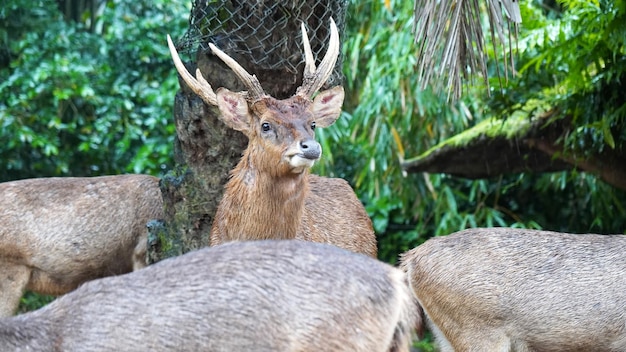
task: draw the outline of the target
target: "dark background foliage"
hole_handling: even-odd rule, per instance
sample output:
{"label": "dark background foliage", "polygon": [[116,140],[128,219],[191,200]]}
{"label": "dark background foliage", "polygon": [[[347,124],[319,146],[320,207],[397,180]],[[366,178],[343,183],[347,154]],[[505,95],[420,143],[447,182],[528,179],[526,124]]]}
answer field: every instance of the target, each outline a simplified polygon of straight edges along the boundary
{"label": "dark background foliage", "polygon": [[176,76],[172,74],[170,60],[164,42],[165,33],[182,33],[186,27],[187,5],[183,2],[155,1],[100,1],[94,9],[98,13],[92,17],[89,9],[80,17],[80,21],[65,20],[56,1],[27,2],[7,0],[0,9],[1,42],[0,57],[0,141],[0,158],[3,166],[0,170],[0,181],[32,177],[55,176],[85,176],[134,172],[158,174],[170,165],[174,129],[171,122],[172,100],[177,87]]}

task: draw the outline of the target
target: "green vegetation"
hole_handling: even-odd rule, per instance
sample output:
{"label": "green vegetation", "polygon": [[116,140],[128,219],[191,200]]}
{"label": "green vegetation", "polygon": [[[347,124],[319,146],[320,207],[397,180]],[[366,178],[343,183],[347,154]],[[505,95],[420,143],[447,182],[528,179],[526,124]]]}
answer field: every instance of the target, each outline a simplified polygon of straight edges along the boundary
{"label": "green vegetation", "polygon": [[[352,1],[344,43],[347,100],[344,106],[345,113],[335,126],[323,131],[326,154],[321,171],[350,179],[365,203],[379,234],[381,258],[393,262],[397,254],[422,242],[432,236],[443,235],[471,226],[516,226],[575,232],[622,233],[626,230],[626,198],[623,190],[616,189],[590,174],[576,171],[547,174],[526,174],[502,176],[493,179],[472,181],[439,174],[403,174],[399,161],[422,154],[434,146],[484,121],[509,117],[505,124],[532,118],[550,109],[558,109],[557,119],[572,116],[576,127],[567,136],[565,150],[583,150],[589,155],[607,148],[622,151],[626,137],[623,89],[619,88],[624,70],[624,47],[623,2],[564,1],[561,7],[540,1],[521,2],[523,22],[519,36],[519,51],[515,53],[519,74],[504,84],[502,89],[492,88],[489,98],[482,83],[467,87],[461,100],[451,104],[445,102],[446,95],[420,90],[417,69],[419,62],[412,32],[412,3],[399,1],[369,2]],[[491,87],[499,87],[495,66],[490,63]]]}
{"label": "green vegetation", "polygon": [[621,93],[623,76],[626,70],[626,1],[593,1],[571,0],[562,2],[562,9],[542,15],[540,9],[527,6],[524,10],[524,15],[531,20],[525,26],[524,36],[520,39],[520,79],[513,81],[510,87],[494,99],[493,106],[499,109],[515,110],[523,108],[529,100],[536,99],[549,104],[560,112],[559,118],[571,118],[575,127],[565,140],[566,147],[587,156],[592,156],[606,149],[621,150],[626,139],[626,96]]}
{"label": "green vegetation", "polygon": [[189,8],[187,2],[151,1],[101,1],[93,24],[91,13],[85,12],[80,22],[65,21],[55,1],[47,0],[26,3],[18,0],[7,0],[0,7],[0,76],[0,139],[1,181],[30,177],[57,176],[81,176],[135,172],[158,174],[172,165],[171,159],[174,131],[171,118],[173,97],[178,88],[177,78],[172,72],[169,55],[164,39],[167,32],[179,37],[186,29]]}
{"label": "green vegetation", "polygon": [[[188,1],[101,1],[96,14],[85,12],[78,22],[66,21],[53,0],[26,2],[18,0],[7,0],[0,5],[0,145],[0,181],[37,177],[60,176],[90,176],[131,172],[159,175],[172,166],[172,152],[175,129],[172,123],[173,98],[178,86],[165,43],[165,35],[181,36],[187,28],[189,5]],[[21,311],[31,310],[49,302],[53,297],[27,293],[22,299]]]}

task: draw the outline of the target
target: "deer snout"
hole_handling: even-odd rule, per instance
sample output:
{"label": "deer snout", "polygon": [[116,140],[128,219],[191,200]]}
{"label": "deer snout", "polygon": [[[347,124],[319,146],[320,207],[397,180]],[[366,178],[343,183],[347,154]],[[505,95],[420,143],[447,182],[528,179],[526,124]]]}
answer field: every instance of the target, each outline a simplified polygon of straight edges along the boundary
{"label": "deer snout", "polygon": [[300,142],[300,147],[303,155],[306,159],[315,160],[319,159],[321,155],[321,145],[316,141],[312,139],[308,139],[310,140],[305,140]]}
{"label": "deer snout", "polygon": [[295,173],[300,173],[313,166],[314,162],[320,158],[322,149],[320,144],[313,139],[307,139],[293,144],[284,154],[285,159],[291,167],[291,171]]}

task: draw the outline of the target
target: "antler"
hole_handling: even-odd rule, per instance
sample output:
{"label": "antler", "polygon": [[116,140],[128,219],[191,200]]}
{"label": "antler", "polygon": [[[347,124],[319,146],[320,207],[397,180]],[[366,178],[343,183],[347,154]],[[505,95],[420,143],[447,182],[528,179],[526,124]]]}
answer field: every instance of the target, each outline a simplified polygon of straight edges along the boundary
{"label": "antler", "polygon": [[237,76],[244,85],[248,88],[247,97],[248,101],[255,101],[260,99],[266,96],[266,93],[264,91],[255,75],[251,75],[240,65],[233,59],[214,45],[215,44],[210,43],[209,46],[213,53],[221,59]]}
{"label": "antler", "polygon": [[329,47],[319,67],[316,69],[314,60],[309,40],[304,23],[301,24],[303,43],[305,54],[305,68],[302,86],[297,89],[297,95],[304,96],[310,98],[318,91],[330,76],[332,72],[338,57],[340,48],[339,45],[339,37],[336,25],[332,17],[330,20],[330,38]]}
{"label": "antler", "polygon": [[[302,86],[298,88],[296,94],[304,97],[311,98],[322,86],[330,76],[332,72],[338,57],[340,48],[338,31],[334,21],[331,17],[330,22],[330,38],[329,47],[319,67],[316,68],[309,40],[304,23],[301,24],[303,43],[305,54],[305,67]],[[176,69],[188,86],[208,104],[217,105],[217,98],[212,88],[202,75],[199,69],[197,69],[195,78],[189,73],[180,59],[169,35],[167,35],[167,41]],[[244,85],[248,88],[247,97],[248,101],[255,101],[267,96],[255,75],[251,75],[240,65],[233,59],[213,44],[209,44],[210,49],[217,56],[235,73]]]}
{"label": "antler", "polygon": [[211,86],[202,75],[200,70],[196,68],[196,78],[193,77],[188,71],[182,62],[172,41],[168,33],[167,38],[168,46],[175,66],[178,72],[186,83],[194,93],[201,97],[204,102],[211,105],[217,105],[217,98]]}

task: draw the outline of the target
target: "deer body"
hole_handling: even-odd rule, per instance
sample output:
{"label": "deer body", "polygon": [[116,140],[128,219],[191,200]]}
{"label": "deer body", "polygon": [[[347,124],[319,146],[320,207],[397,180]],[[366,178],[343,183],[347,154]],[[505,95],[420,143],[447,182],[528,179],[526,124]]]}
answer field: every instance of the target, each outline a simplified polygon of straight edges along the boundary
{"label": "deer body", "polygon": [[14,314],[20,299],[26,289],[45,294],[60,295],[74,289],[83,282],[105,276],[125,273],[145,266],[146,224],[148,220],[162,217],[162,201],[157,178],[146,175],[122,175],[84,178],[40,178],[0,183],[0,317]]}
{"label": "deer body", "polygon": [[321,146],[315,139],[314,128],[331,126],[340,115],[345,91],[340,86],[320,92],[313,98],[332,72],[339,50],[339,41],[336,29],[332,23],[329,50],[316,70],[304,28],[303,37],[306,56],[306,65],[303,84],[291,98],[278,100],[266,94],[255,77],[248,73],[231,58],[210,44],[212,51],[225,62],[250,89],[246,92],[235,93],[221,87],[216,94],[199,72],[196,79],[184,68],[168,36],[168,42],[173,59],[179,73],[188,86],[208,104],[219,107],[221,120],[229,127],[242,132],[248,137],[249,143],[239,164],[234,168],[215,216],[210,235],[210,245],[216,245],[231,241],[270,239],[298,239],[331,244],[356,252],[376,257],[377,251],[375,234],[369,217],[351,187],[344,180],[324,178],[309,174],[309,168],[321,157]]}
{"label": "deer body", "polygon": [[[316,175],[301,175],[289,184],[272,182],[271,186],[275,191],[258,191],[252,187],[243,187],[234,178],[226,186],[225,196],[218,209],[211,233],[211,245],[217,245],[225,242],[237,240],[283,239],[297,239],[322,243],[333,244],[342,248],[376,257],[377,248],[370,221],[359,200],[352,195],[353,191],[344,179],[323,178]],[[263,195],[268,195],[267,199],[263,200]],[[230,209],[239,209],[236,213]],[[276,213],[283,214],[277,218]],[[342,197],[343,193],[349,195]]]}
{"label": "deer body", "polygon": [[306,351],[361,352],[408,351],[412,328],[415,323],[415,300],[402,271],[363,255],[352,253],[332,246],[301,241],[249,241],[204,248],[175,258],[170,258],[133,273],[91,281],[39,310],[10,318],[0,319],[0,351],[19,351],[79,351],[83,352],[100,351],[208,351]]}
{"label": "deer body", "polygon": [[438,343],[442,351],[626,351],[626,235],[580,235],[542,231],[502,228],[465,230],[448,236],[433,238],[403,255],[402,263]]}
{"label": "deer body", "polygon": [[[349,250],[376,257],[377,250],[375,237],[370,220],[362,205],[347,182],[341,179],[325,178],[309,174],[308,164],[301,165],[302,161],[291,162],[283,155],[289,153],[282,140],[279,148],[263,140],[262,131],[250,131],[250,143],[241,160],[231,173],[231,178],[225,187],[225,192],[216,214],[210,236],[211,246],[236,240],[285,239],[296,239],[333,244]],[[302,111],[292,119],[297,123],[301,123],[302,134],[298,135],[295,127],[276,119],[273,127],[277,136],[286,135],[295,144],[306,143],[317,145],[312,135],[306,128],[307,121],[299,121]],[[312,113],[308,113],[309,119],[315,118]],[[228,110],[223,116],[230,117]],[[268,116],[263,121],[272,121]]]}

